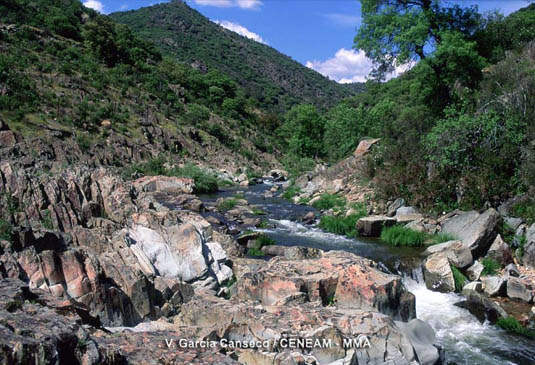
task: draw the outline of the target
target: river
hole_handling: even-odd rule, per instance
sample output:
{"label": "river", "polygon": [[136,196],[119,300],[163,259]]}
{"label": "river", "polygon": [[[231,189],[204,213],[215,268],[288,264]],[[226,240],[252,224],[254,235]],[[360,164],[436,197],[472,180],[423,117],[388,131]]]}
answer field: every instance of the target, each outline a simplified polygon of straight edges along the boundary
{"label": "river", "polygon": [[325,232],[317,228],[297,223],[298,218],[310,211],[315,211],[312,207],[297,205],[277,196],[265,198],[263,194],[271,188],[272,183],[267,182],[246,188],[231,189],[211,195],[203,196],[203,200],[213,201],[218,198],[234,196],[238,191],[243,194],[249,203],[257,206],[267,213],[265,217],[273,227],[268,229],[257,229],[275,240],[276,244],[288,246],[303,246],[319,248],[325,251],[334,250],[344,250],[382,263],[391,270],[403,277],[405,285],[416,297],[416,307],[417,317],[429,323],[435,330],[438,342],[445,350],[447,364],[483,365],[520,364],[535,364],[535,342],[508,334],[504,331],[487,323],[481,323],[466,310],[454,304],[463,300],[460,295],[452,293],[447,294],[430,291],[425,286],[420,266],[421,260],[421,249],[407,248],[395,248],[385,244],[377,239],[352,239]]}

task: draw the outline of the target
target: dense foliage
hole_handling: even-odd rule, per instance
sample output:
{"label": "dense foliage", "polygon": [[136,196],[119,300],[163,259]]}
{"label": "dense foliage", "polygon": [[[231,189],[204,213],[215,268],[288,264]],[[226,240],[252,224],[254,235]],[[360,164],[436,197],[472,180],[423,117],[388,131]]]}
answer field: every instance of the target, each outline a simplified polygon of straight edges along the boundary
{"label": "dense foliage", "polygon": [[[322,158],[335,162],[350,154],[361,140],[371,137],[382,139],[368,161],[367,173],[381,195],[386,199],[401,197],[415,205],[437,211],[459,208],[479,208],[487,202],[496,204],[518,193],[535,193],[529,189],[535,184],[535,6],[530,6],[506,17],[489,14],[480,15],[475,7],[464,8],[457,5],[438,1],[362,0],[364,25],[356,36],[356,46],[364,48],[377,63],[379,75],[408,60],[418,61],[414,67],[401,76],[384,83],[369,81],[365,92],[345,100],[325,113],[313,113],[309,106],[296,107],[287,115],[280,130],[290,152],[302,158]],[[525,206],[521,212],[531,212],[531,206]]]}

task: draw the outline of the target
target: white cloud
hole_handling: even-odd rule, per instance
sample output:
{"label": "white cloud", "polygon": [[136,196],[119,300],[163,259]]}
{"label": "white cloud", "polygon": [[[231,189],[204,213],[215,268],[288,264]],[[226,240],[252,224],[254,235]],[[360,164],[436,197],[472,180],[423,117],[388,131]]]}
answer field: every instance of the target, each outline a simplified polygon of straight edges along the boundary
{"label": "white cloud", "polygon": [[258,9],[263,3],[259,0],[192,0],[197,4],[203,6],[211,6],[218,7],[222,8],[237,7],[244,9],[252,9],[250,10]]}
{"label": "white cloud", "polygon": [[[349,50],[342,48],[336,52],[335,56],[324,61],[307,61],[306,66],[340,83],[364,82],[368,79],[369,75],[373,68],[373,63],[366,55],[364,51],[360,50]],[[412,67],[412,65],[401,65],[395,69],[393,73],[388,75],[387,80],[398,76]]]}
{"label": "white cloud", "polygon": [[359,24],[361,19],[359,16],[341,13],[329,13],[327,14],[322,14],[323,17],[334,24],[339,26],[350,27],[355,27]]}
{"label": "white cloud", "polygon": [[93,9],[99,12],[103,13],[104,9],[104,8],[103,4],[99,1],[95,0],[88,0],[84,2],[83,3],[83,4],[85,7]]}
{"label": "white cloud", "polygon": [[237,33],[248,38],[252,39],[256,41],[265,44],[269,44],[259,35],[251,31],[239,24],[228,21],[220,21],[216,20],[214,22],[227,29]]}

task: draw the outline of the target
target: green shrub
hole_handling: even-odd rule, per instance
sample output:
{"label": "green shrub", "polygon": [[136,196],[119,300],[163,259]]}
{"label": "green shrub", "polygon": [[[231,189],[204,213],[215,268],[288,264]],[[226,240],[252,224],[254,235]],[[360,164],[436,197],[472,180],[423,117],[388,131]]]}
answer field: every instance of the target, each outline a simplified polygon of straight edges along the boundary
{"label": "green shrub", "polygon": [[512,334],[524,336],[535,340],[535,330],[528,329],[523,326],[513,317],[508,317],[506,318],[501,318],[497,320],[496,325],[501,328]]}
{"label": "green shrub", "polygon": [[428,237],[430,241],[430,245],[438,244],[450,241],[452,241],[458,239],[454,236],[450,234],[446,233],[437,233],[439,234],[428,235]]}
{"label": "green shrub", "polygon": [[6,221],[7,220],[0,219],[0,240],[11,241],[12,237],[13,228],[10,222]]}
{"label": "green shrub", "polygon": [[294,185],[291,185],[286,189],[282,195],[283,198],[289,200],[290,200],[301,192],[301,189],[300,189]]}
{"label": "green shrub", "polygon": [[208,120],[210,117],[210,110],[206,106],[197,104],[189,104],[186,113],[183,118],[189,123],[193,125],[197,126],[201,123]]}
{"label": "green shrub", "polygon": [[325,215],[321,217],[319,225],[320,228],[328,232],[336,234],[343,235],[350,237],[356,237],[356,224],[359,219],[366,215],[364,211],[364,213],[354,214],[347,216],[335,216]]}
{"label": "green shrub", "polygon": [[345,198],[339,196],[335,194],[329,194],[325,193],[321,195],[319,200],[316,201],[311,205],[315,208],[321,210],[327,210],[333,208],[341,208],[345,206],[346,202]]}
{"label": "green shrub", "polygon": [[237,204],[237,200],[232,198],[230,198],[222,201],[218,206],[218,210],[222,212],[230,210],[234,208]]}
{"label": "green shrub", "polygon": [[469,280],[455,267],[450,265],[452,271],[455,285],[455,289],[457,292],[461,292],[463,288]]}
{"label": "green shrub", "polygon": [[194,193],[210,193],[218,191],[218,181],[216,177],[210,173],[193,164],[188,164],[181,168],[177,168],[170,170],[169,175],[171,176],[184,177],[188,177],[193,179],[195,184],[194,187]]}
{"label": "green shrub", "polygon": [[264,211],[258,208],[253,208],[252,210],[254,215],[265,215],[268,214]]}
{"label": "green shrub", "polygon": [[261,257],[266,255],[262,252],[262,247],[271,245],[275,245],[275,241],[266,235],[265,234],[261,234],[255,241],[255,243],[254,247],[248,249],[246,255],[252,257]]}
{"label": "green shrub", "polygon": [[495,260],[491,258],[488,257],[483,259],[481,263],[484,267],[484,268],[481,274],[482,276],[495,275],[501,267],[501,265]]}
{"label": "green shrub", "polygon": [[513,206],[512,211],[512,216],[523,218],[525,221],[526,219],[527,224],[531,224],[535,223],[535,203],[532,201],[528,201],[530,202],[519,203]]}
{"label": "green shrub", "polygon": [[396,246],[402,246],[419,247],[423,246],[427,238],[427,234],[423,232],[419,232],[397,225],[398,226],[386,227],[381,231],[381,239],[385,242],[391,245]]}

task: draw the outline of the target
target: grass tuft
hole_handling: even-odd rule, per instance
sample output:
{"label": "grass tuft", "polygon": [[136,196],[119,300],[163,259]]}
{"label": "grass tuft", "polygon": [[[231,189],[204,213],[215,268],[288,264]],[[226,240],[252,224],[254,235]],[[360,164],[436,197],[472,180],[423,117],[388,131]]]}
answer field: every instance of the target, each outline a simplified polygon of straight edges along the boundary
{"label": "grass tuft", "polygon": [[497,320],[496,325],[501,328],[505,330],[509,333],[526,337],[533,339],[535,339],[535,330],[528,329],[523,326],[513,317],[509,317],[505,318],[501,318]]}
{"label": "grass tuft", "polygon": [[233,209],[237,204],[238,203],[236,199],[232,198],[229,198],[224,200],[218,205],[218,209],[220,212],[224,212]]}
{"label": "grass tuft", "polygon": [[501,265],[497,261],[492,258],[486,257],[481,262],[484,267],[484,268],[481,274],[483,276],[495,275],[501,269]]}
{"label": "grass tuft", "polygon": [[301,190],[297,186],[293,185],[291,185],[283,192],[282,197],[285,199],[290,200],[297,195],[300,194]]}
{"label": "grass tuft", "polygon": [[325,193],[321,195],[319,200],[316,201],[311,205],[315,208],[321,210],[327,210],[333,208],[341,208],[345,206],[346,202],[345,198],[339,196],[335,194],[331,194]]}
{"label": "grass tuft", "polygon": [[400,246],[419,247],[423,246],[426,240],[428,235],[424,232],[419,232],[397,225],[399,226],[386,227],[382,230],[381,235],[381,239],[385,242],[391,245],[396,246]]}
{"label": "grass tuft", "polygon": [[461,292],[463,288],[466,284],[468,281],[467,277],[460,271],[455,267],[451,265],[450,266],[452,271],[455,284],[455,288],[456,292]]}

